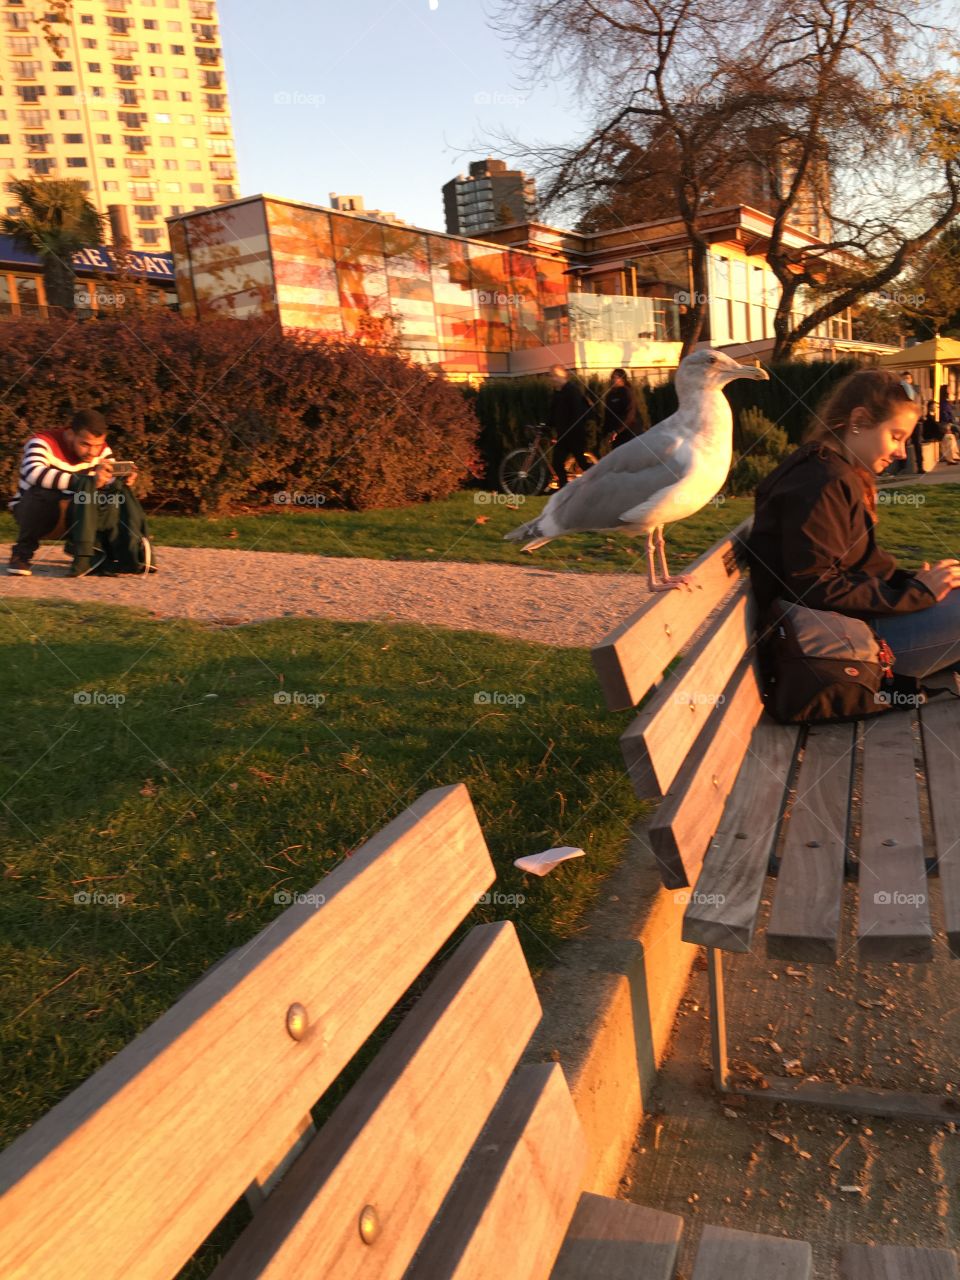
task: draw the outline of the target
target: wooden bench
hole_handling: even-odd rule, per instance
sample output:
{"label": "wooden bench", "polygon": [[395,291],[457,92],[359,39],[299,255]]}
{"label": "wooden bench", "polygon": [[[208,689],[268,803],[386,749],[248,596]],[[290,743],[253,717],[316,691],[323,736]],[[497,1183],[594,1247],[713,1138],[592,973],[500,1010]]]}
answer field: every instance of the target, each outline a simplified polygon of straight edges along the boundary
{"label": "wooden bench", "polygon": [[[429,791],[252,939],[209,970],[174,1006],[0,1155],[0,1255],[4,1280],[159,1280],[175,1276],[227,1214],[250,1206],[253,1215],[216,1263],[217,1280],[251,1276],[439,1280],[444,1277],[671,1280],[684,1223],[677,1216],[582,1192],[586,1142],[560,1065],[518,1063],[542,1011],[512,923],[480,924],[450,942],[496,874],[465,786]],[[810,1248],[801,1242],[754,1237],[754,1246],[785,1280],[810,1280]],[[330,1091],[342,1093],[343,1072],[392,1012],[396,1028],[317,1129],[312,1113]],[[733,1235],[705,1239],[697,1257],[702,1280],[721,1274]]]}
{"label": "wooden bench", "polygon": [[[610,709],[624,709],[647,699],[620,742],[636,796],[661,800],[648,834],[665,886],[691,890],[681,933],[685,941],[706,946],[711,992],[714,1074],[719,1090],[734,1089],[726,1062],[721,953],[751,951],[763,895],[773,893],[765,945],[771,958],[832,964],[838,959],[844,879],[856,878],[859,891],[857,945],[862,961],[926,961],[932,957],[929,872],[938,877],[951,954],[960,954],[960,708],[952,697],[857,722],[802,728],[777,725],[764,713],[753,636],[756,609],[738,548],[746,523],[709,550],[689,570],[693,586],[652,597],[593,650],[594,665]],[[960,1107],[952,1097],[839,1088],[835,1085],[770,1077],[760,1096],[893,1114],[957,1119]],[[926,790],[936,844],[927,859],[921,820],[921,790]]]}

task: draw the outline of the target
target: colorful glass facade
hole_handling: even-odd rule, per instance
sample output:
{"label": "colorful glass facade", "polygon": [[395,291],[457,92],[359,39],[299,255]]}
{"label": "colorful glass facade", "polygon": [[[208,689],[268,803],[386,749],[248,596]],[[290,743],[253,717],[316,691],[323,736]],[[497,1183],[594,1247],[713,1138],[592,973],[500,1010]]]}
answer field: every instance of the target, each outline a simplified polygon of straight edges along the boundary
{"label": "colorful glass facade", "polygon": [[360,336],[372,331],[389,332],[412,359],[454,373],[507,373],[511,351],[553,347],[570,340],[568,280],[563,259],[264,197],[258,197],[170,220],[180,310],[189,317],[276,315],[284,326]]}

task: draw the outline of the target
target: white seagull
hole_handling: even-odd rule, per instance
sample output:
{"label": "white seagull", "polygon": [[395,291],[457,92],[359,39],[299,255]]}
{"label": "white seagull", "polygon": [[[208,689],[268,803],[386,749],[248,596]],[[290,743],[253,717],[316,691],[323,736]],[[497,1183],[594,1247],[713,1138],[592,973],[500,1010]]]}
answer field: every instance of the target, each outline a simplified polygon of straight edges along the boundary
{"label": "white seagull", "polygon": [[[653,591],[669,590],[687,583],[685,576],[669,576],[662,526],[687,518],[705,506],[723,487],[732,461],[733,412],[721,388],[737,378],[768,380],[767,372],[758,367],[740,365],[722,352],[703,348],[686,357],[679,365],[675,378],[679,406],[676,412],[638,437],[612,451],[570,483],[553,494],[537,518],[504,535],[510,541],[528,540],[523,550],[532,552],[558,536],[576,532],[622,532],[629,536],[646,535],[649,589]],[[659,556],[662,579],[658,584],[654,564],[654,546]]]}

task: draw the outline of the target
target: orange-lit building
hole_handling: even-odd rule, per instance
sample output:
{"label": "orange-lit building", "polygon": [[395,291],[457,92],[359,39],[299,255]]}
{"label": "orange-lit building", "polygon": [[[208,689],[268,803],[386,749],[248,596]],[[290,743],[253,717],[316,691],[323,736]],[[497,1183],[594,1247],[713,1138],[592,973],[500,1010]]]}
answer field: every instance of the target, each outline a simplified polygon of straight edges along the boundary
{"label": "orange-lit building", "polygon": [[[544,372],[557,362],[582,371],[608,372],[619,365],[658,381],[677,365],[680,351],[680,316],[692,302],[690,243],[679,221],[666,220],[591,234],[574,233],[532,222],[489,231],[485,240],[458,237],[342,211],[259,195],[168,220],[180,308],[186,317],[271,315],[285,327],[358,336],[387,330],[410,358],[455,376],[514,375]],[[708,212],[702,224],[710,243],[706,340],[738,358],[765,358],[771,353],[778,286],[762,255],[771,224],[770,215],[742,206]],[[849,312],[828,321],[806,344],[806,354],[829,356],[889,348],[852,341]],[[788,229],[788,242],[800,253],[818,245],[811,233]]]}

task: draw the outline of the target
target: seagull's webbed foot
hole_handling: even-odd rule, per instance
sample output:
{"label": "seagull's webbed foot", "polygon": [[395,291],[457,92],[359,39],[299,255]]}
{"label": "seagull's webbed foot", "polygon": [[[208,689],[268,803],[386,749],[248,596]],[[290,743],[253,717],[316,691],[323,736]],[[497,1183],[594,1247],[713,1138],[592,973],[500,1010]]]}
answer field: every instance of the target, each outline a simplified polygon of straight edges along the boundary
{"label": "seagull's webbed foot", "polygon": [[672,577],[666,580],[659,582],[650,582],[648,579],[648,589],[652,592],[662,592],[691,586],[693,580],[681,575],[680,577]]}

